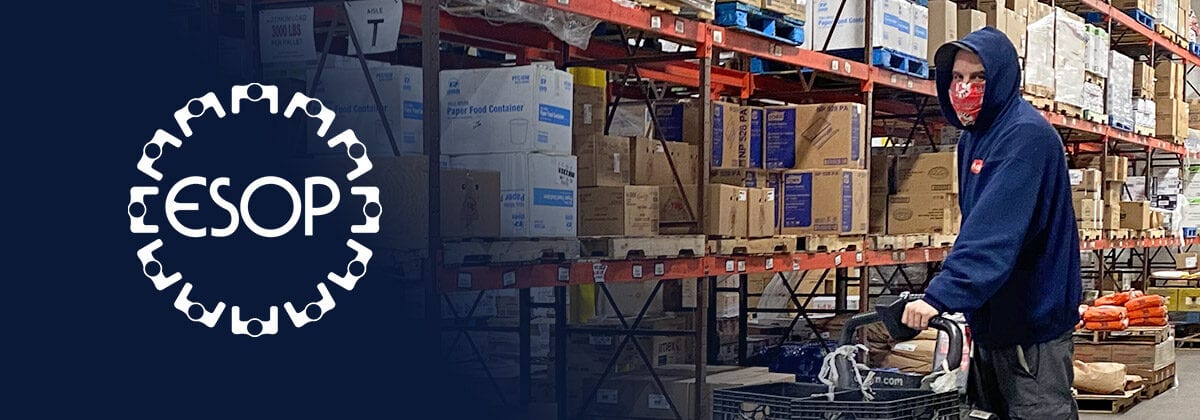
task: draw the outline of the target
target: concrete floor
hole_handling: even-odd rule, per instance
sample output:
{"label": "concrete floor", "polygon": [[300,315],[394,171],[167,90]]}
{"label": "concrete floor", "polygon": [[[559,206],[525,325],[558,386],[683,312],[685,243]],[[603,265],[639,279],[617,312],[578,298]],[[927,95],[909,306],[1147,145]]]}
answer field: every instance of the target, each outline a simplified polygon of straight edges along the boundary
{"label": "concrete floor", "polygon": [[1200,418],[1200,350],[1190,349],[1178,349],[1176,355],[1176,374],[1178,386],[1152,399],[1140,402],[1124,413],[1116,415],[1106,414],[1081,414],[1081,420],[1096,420],[1118,418],[1168,420],[1192,420]]}

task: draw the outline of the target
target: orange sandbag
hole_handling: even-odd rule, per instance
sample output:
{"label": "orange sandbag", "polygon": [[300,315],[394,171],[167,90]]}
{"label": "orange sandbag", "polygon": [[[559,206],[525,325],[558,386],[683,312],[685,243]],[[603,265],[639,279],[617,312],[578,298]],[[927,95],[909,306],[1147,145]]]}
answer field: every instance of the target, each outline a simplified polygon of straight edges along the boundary
{"label": "orange sandbag", "polygon": [[1130,292],[1119,292],[1111,295],[1103,296],[1096,299],[1093,306],[1106,306],[1104,305],[1123,306],[1130,300]]}
{"label": "orange sandbag", "polygon": [[1152,307],[1127,311],[1127,317],[1131,319],[1136,318],[1166,318],[1168,310],[1167,310],[1166,306],[1158,306],[1156,307]]}
{"label": "orange sandbag", "polygon": [[1128,310],[1133,311],[1165,305],[1165,299],[1163,296],[1155,295],[1145,295],[1127,301],[1124,305]]}
{"label": "orange sandbag", "polygon": [[1127,311],[1125,307],[1119,306],[1095,306],[1089,308],[1083,315],[1083,320],[1087,322],[1098,321],[1118,321],[1127,317]]}
{"label": "orange sandbag", "polygon": [[1129,323],[1127,319],[1123,319],[1119,321],[1091,321],[1085,322],[1085,329],[1095,331],[1120,331],[1124,330],[1128,327]]}
{"label": "orange sandbag", "polygon": [[1151,317],[1147,318],[1135,318],[1128,320],[1129,326],[1163,326],[1167,325],[1167,319],[1164,317]]}

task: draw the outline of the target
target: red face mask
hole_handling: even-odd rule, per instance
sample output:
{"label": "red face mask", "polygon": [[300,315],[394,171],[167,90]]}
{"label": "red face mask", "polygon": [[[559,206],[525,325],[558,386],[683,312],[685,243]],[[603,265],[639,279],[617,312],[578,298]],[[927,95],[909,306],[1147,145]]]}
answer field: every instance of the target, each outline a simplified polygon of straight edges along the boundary
{"label": "red face mask", "polygon": [[973,83],[969,82],[954,82],[949,89],[949,100],[961,123],[967,126],[973,125],[982,109],[984,94],[984,82]]}

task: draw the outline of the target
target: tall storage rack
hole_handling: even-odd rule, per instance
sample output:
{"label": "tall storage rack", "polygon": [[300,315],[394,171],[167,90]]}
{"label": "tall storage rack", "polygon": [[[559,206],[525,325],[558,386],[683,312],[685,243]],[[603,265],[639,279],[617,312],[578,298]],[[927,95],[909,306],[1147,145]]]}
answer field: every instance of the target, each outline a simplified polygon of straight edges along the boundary
{"label": "tall storage rack", "polygon": [[[712,25],[710,21],[647,8],[623,6],[610,0],[521,0],[533,4],[594,18],[622,28],[622,35],[631,39],[660,38],[694,48],[694,52],[667,53],[627,47],[628,38],[621,43],[595,41],[585,50],[566,45],[545,30],[531,25],[507,25],[500,29],[480,19],[457,17],[441,11],[437,0],[405,2],[401,34],[421,39],[424,86],[424,146],[431,175],[440,171],[438,79],[442,56],[438,45],[449,43],[514,54],[518,64],[551,60],[558,66],[589,66],[625,74],[634,67],[639,77],[697,89],[702,105],[703,150],[698,175],[701,184],[708,182],[711,149],[711,102],[714,97],[753,98],[799,103],[851,101],[867,105],[868,125],[876,136],[893,135],[896,131],[874,125],[871,119],[912,122],[908,137],[922,130],[930,138],[938,115],[934,82],[871,66],[869,50],[864,63],[780,43],[769,38]],[[530,346],[528,333],[531,307],[553,307],[555,315],[554,361],[558,418],[579,418],[582,409],[568,406],[565,389],[567,333],[610,334],[632,344],[648,367],[651,362],[633,338],[650,335],[692,335],[695,382],[704,384],[709,353],[708,337],[715,334],[710,315],[717,276],[741,275],[741,332],[738,360],[745,361],[746,274],[808,271],[833,272],[838,292],[835,312],[847,312],[848,269],[868,269],[896,265],[940,263],[950,251],[948,245],[892,250],[871,250],[865,242],[855,249],[826,252],[786,252],[769,255],[691,255],[667,258],[583,259],[500,265],[462,266],[443,265],[437,250],[421,258],[421,281],[428,281],[425,297],[426,321],[449,331],[486,330],[518,333],[521,338],[519,399],[505,402],[520,409],[530,403]],[[607,283],[656,282],[653,300],[664,282],[680,282],[696,289],[694,328],[687,332],[638,328],[649,302],[632,317],[620,316],[621,329],[571,328],[566,317],[566,286],[595,285],[607,297]],[[1182,164],[1185,158],[1197,158],[1180,145],[1045,111],[1044,117],[1061,131],[1067,153],[1134,154],[1143,156],[1146,178],[1157,159]],[[1078,13],[1097,12],[1106,18],[1117,48],[1156,60],[1173,56],[1198,66],[1200,59],[1100,0],[1070,0],[1054,4]],[[440,309],[444,292],[476,292],[475,307],[485,292],[502,289],[518,289],[521,312],[518,328],[478,327],[456,321],[443,321]],[[1084,241],[1081,251],[1093,252],[1101,259],[1096,271],[1101,280],[1114,270],[1137,271],[1143,284],[1147,282],[1154,254],[1163,248],[1193,246],[1199,239],[1170,238]],[[804,69],[790,76],[752,73],[713,65],[720,52],[730,52]],[[337,18],[338,2],[298,2],[257,0],[246,10],[315,5],[318,28]],[[429,200],[428,250],[441,249],[438,200]],[[529,288],[553,287],[555,300],[552,304],[533,303]],[[692,411],[706,418],[703,386],[695,386]],[[857,282],[863,309],[867,306],[870,290],[865,273]],[[434,198],[440,189],[438,176],[429,176],[429,191]],[[793,325],[809,313],[798,303]],[[254,33],[254,18],[247,18],[248,35]],[[694,209],[695,220],[702,220],[704,208]],[[872,15],[867,1],[867,32]],[[678,416],[677,405],[668,398],[672,411]],[[793,300],[806,292],[792,290]],[[659,388],[661,382],[650,368]]]}

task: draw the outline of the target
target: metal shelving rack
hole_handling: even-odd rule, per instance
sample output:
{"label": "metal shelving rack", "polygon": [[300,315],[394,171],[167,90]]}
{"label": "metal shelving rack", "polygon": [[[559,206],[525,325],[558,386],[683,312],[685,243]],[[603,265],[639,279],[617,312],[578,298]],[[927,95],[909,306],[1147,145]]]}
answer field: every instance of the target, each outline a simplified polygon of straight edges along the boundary
{"label": "metal shelving rack", "polygon": [[[711,140],[711,99],[718,97],[769,99],[795,103],[849,101],[864,103],[868,108],[868,125],[877,136],[889,136],[893,130],[874,126],[872,120],[916,120],[907,136],[911,139],[920,126],[932,138],[926,115],[937,117],[935,83],[836,56],[784,44],[759,36],[713,25],[708,21],[640,7],[627,7],[608,0],[521,0],[529,3],[594,18],[642,37],[659,38],[694,48],[692,53],[647,52],[616,43],[593,41],[586,50],[569,46],[543,29],[529,25],[505,25],[502,30],[481,19],[457,17],[441,11],[437,0],[406,0],[400,33],[420,39],[424,86],[424,145],[430,174],[440,171],[438,79],[442,56],[439,45],[450,43],[513,54],[517,64],[548,60],[559,66],[590,66],[623,74],[635,64],[638,77],[696,89],[702,102],[703,150],[699,167],[700,183],[707,183]],[[648,367],[652,364],[633,337],[652,335],[688,335],[694,338],[695,382],[705,382],[708,340],[713,334],[709,315],[716,288],[717,276],[740,275],[742,334],[739,344],[740,361],[745,361],[746,274],[818,271],[834,272],[839,312],[846,307],[847,268],[864,268],[858,283],[864,309],[869,295],[866,269],[897,265],[940,263],[949,252],[949,247],[929,247],[887,251],[868,250],[865,243],[855,251],[799,252],[747,256],[705,255],[658,259],[578,260],[482,266],[441,266],[437,251],[422,260],[427,322],[452,331],[492,330],[529,332],[529,311],[534,307],[554,308],[556,332],[608,333],[633,344]],[[594,285],[614,305],[606,284],[657,281],[652,300],[665,281],[685,281],[696,288],[694,327],[689,331],[659,331],[638,328],[648,304],[631,319],[619,315],[622,328],[602,330],[568,326],[566,311],[567,285]],[[1042,115],[1070,139],[1074,132],[1091,140],[1064,142],[1071,153],[1145,152],[1150,162],[1156,153],[1181,159],[1200,157],[1173,143],[1046,111]],[[478,293],[468,318],[488,290],[519,289],[520,322],[517,328],[477,327],[443,319],[439,310],[445,293],[471,291]],[[1108,16],[1110,33],[1115,24],[1142,40],[1149,54],[1174,54],[1191,64],[1200,65],[1200,59],[1100,0],[1071,0],[1057,4],[1078,11],[1093,10]],[[1120,253],[1147,255],[1149,249],[1195,245],[1200,239],[1167,238],[1087,241],[1080,248],[1112,260],[1113,264],[1100,264],[1100,276],[1115,267]],[[797,77],[775,74],[758,74],[714,65],[722,51],[807,69]],[[574,418],[583,411],[566,405],[566,333],[554,334],[556,392],[559,418]],[[530,402],[529,338],[521,333],[519,407]],[[337,18],[331,9],[341,2],[299,2],[259,0],[255,6],[317,5],[317,23]],[[441,248],[438,200],[430,200],[428,250]],[[529,288],[554,287],[553,304],[531,302]],[[693,411],[706,418],[703,386],[696,386]],[[429,176],[429,192],[439,193],[439,177]],[[1151,258],[1142,258],[1142,270],[1147,276]],[[702,220],[704,208],[696,208],[694,220]],[[798,309],[793,326],[807,311]],[[865,27],[870,28],[869,1]],[[440,343],[440,335],[430,339]]]}

